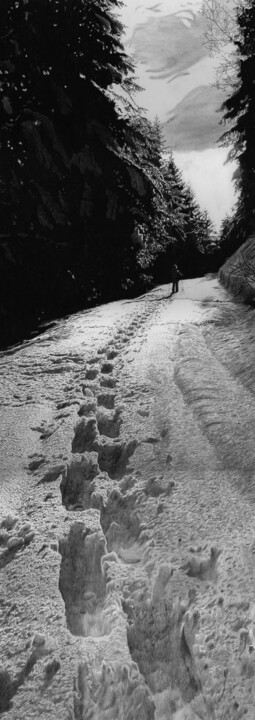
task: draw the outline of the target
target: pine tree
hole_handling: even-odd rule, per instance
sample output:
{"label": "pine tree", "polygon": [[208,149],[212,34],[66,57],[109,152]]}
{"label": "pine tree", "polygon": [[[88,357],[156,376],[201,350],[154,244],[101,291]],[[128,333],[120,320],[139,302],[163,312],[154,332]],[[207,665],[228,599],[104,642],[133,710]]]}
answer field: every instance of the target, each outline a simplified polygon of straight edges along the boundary
{"label": "pine tree", "polygon": [[255,69],[255,5],[248,0],[246,6],[239,11],[237,19],[239,31],[239,40],[235,42],[238,62],[238,72],[236,88],[232,95],[227,99],[223,106],[225,122],[231,121],[232,125],[222,136],[222,144],[231,145],[230,157],[238,162],[238,168],[235,176],[236,187],[239,193],[237,217],[241,217],[247,235],[255,230],[255,151],[254,138],[255,116],[255,96],[254,91]]}

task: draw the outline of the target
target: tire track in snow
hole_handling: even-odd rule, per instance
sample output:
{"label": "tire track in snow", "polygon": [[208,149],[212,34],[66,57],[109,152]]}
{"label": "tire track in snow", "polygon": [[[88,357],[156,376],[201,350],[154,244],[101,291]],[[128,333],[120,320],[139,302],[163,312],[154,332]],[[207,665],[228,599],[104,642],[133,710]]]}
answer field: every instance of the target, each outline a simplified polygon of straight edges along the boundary
{"label": "tire track in snow", "polygon": [[237,379],[230,376],[227,370],[208,349],[204,340],[202,331],[197,328],[185,327],[180,333],[176,351],[177,360],[175,366],[175,380],[186,402],[191,408],[200,426],[216,449],[225,467],[239,471],[240,475],[244,478],[244,485],[248,490],[254,477],[255,450],[254,443],[255,419],[255,403],[253,395],[239,383]]}

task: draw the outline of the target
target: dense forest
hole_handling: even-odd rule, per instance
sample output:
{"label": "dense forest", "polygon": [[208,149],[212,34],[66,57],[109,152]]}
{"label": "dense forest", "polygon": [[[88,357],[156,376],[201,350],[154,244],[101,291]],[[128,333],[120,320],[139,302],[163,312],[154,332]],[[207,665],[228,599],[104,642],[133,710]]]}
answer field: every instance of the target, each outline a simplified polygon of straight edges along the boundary
{"label": "dense forest", "polygon": [[[120,0],[0,0],[1,27],[0,46],[0,207],[1,217],[0,246],[0,313],[2,342],[13,339],[33,322],[53,317],[105,301],[136,294],[160,282],[169,282],[169,269],[174,260],[179,264],[185,277],[196,276],[218,268],[223,251],[207,213],[201,211],[189,187],[185,184],[170,152],[166,154],[159,121],[149,122],[137,104],[135,69],[123,46],[123,28],[117,16]],[[239,182],[247,186],[251,179],[254,150],[247,146]],[[250,71],[242,62],[239,81],[247,81]],[[241,89],[234,102],[234,108],[242,103]],[[230,100],[226,110],[227,115],[234,115]],[[243,211],[250,212],[251,193]],[[236,155],[244,142],[243,137],[236,145]],[[243,29],[245,21],[240,16],[240,25]],[[244,171],[249,157],[249,170]]]}

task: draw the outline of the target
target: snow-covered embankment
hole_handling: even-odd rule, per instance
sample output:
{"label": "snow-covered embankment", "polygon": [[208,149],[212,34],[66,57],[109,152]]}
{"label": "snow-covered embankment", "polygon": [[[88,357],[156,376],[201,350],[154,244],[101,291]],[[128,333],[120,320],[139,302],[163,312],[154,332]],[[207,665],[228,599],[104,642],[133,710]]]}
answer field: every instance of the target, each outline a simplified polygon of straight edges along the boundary
{"label": "snow-covered embankment", "polygon": [[220,270],[219,277],[224,286],[237,296],[240,296],[247,301],[251,301],[255,300],[255,237],[252,236],[228,259]]}

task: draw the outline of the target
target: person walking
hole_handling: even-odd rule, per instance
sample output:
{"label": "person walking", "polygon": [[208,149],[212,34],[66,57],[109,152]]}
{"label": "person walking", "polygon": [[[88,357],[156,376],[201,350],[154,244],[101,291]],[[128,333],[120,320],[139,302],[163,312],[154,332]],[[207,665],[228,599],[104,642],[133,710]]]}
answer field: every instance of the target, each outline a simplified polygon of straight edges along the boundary
{"label": "person walking", "polygon": [[173,294],[179,290],[179,280],[182,276],[182,275],[178,268],[176,264],[175,263],[172,267],[171,273],[172,289],[172,294]]}

